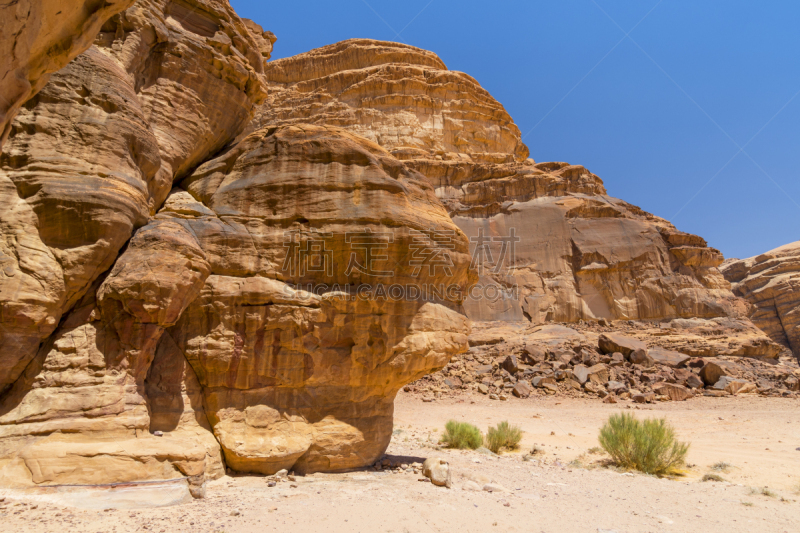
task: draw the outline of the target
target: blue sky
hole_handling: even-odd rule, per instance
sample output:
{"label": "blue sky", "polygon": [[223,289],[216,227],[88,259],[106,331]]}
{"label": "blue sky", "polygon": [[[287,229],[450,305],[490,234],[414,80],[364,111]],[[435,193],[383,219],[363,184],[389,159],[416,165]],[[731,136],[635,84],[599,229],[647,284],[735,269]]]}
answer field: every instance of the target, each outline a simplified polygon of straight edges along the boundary
{"label": "blue sky", "polygon": [[436,52],[451,69],[470,73],[504,105],[519,126],[535,161],[564,161],[585,166],[604,180],[609,193],[673,222],[679,229],[701,235],[728,257],[748,257],[800,238],[800,1],[693,0],[528,0],[523,2],[463,0],[360,0],[275,2],[231,0],[236,11],[278,35],[273,58],[286,57],[341,40],[358,37],[400,41]]}

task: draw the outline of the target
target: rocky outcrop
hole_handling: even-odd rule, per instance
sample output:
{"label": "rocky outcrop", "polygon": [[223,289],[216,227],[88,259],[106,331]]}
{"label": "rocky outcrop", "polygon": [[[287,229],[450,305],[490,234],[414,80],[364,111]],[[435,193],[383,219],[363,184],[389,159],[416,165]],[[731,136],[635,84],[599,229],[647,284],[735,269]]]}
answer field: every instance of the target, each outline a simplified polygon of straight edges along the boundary
{"label": "rocky outcrop", "polygon": [[[195,496],[202,494],[202,480],[221,474],[224,465],[238,471],[271,474],[288,467],[298,471],[339,470],[370,464],[382,455],[391,436],[393,398],[401,386],[445,365],[452,355],[466,349],[467,318],[459,312],[465,287],[470,284],[468,242],[453,224],[426,179],[371,142],[336,128],[309,125],[262,129],[252,133],[178,182],[157,214],[136,233],[107,275],[97,279],[5,395],[0,410],[0,476],[4,484],[17,486],[90,482],[94,483],[186,477]],[[441,286],[446,288],[427,298],[403,292],[406,287]],[[407,254],[415,248],[427,250],[422,261]]]}
{"label": "rocky outcrop", "polygon": [[80,1],[67,3],[50,0],[19,0],[0,4],[0,56],[3,60],[0,70],[0,150],[8,134],[11,122],[22,105],[39,91],[48,81],[50,74],[60,69],[90,46],[100,28],[109,18],[130,6],[134,0]]}
{"label": "rocky outcrop", "polygon": [[760,255],[746,259],[726,261],[721,270],[726,279],[732,283],[734,293],[748,300],[754,307],[750,315],[751,320],[775,341],[791,349],[796,357],[800,360],[800,240],[780,247]]}
{"label": "rocky outcrop", "polygon": [[40,342],[52,334],[63,313],[74,305],[98,276],[109,269],[134,230],[144,224],[163,202],[174,182],[234,138],[249,119],[254,105],[263,100],[266,91],[261,79],[264,60],[247,28],[226,3],[209,1],[190,4],[185,1],[143,0],[105,24],[95,46],[52,77],[51,82],[22,109],[10,128],[10,135],[0,159],[0,296],[0,394],[17,378],[34,355]]}
{"label": "rocky outcrop", "polygon": [[[142,0],[103,24],[93,46],[60,71],[18,112],[0,160],[0,484],[17,487],[183,479],[194,496],[202,496],[205,480],[225,472],[336,471],[372,464],[385,450],[391,437],[393,404],[398,388],[446,365],[452,356],[468,350],[469,318],[529,319],[520,327],[537,340],[536,357],[565,342],[581,347],[587,335],[551,321],[580,323],[581,319],[662,319],[645,327],[656,356],[635,348],[626,364],[682,366],[686,355],[772,357],[781,350],[743,317],[748,305],[733,296],[717,268],[723,257],[698,237],[679,232],[667,222],[606,194],[602,181],[583,167],[532,161],[510,116],[472,77],[448,70],[435,54],[405,45],[355,39],[268,64],[275,35],[236,15],[224,0]],[[601,362],[582,355],[574,374],[596,392],[614,375]],[[516,388],[518,396],[559,388],[543,367],[538,380]],[[473,342],[489,348],[506,340],[495,332]],[[519,360],[504,366],[519,373]]]}
{"label": "rocky outcrop", "polygon": [[[165,329],[172,326],[201,290],[211,270],[193,236],[168,221],[142,228],[158,210],[175,183],[240,133],[266,92],[262,76],[266,47],[225,2],[210,0],[143,0],[103,24],[95,45],[53,76],[41,92],[25,104],[12,124],[0,161],[0,382],[0,476],[6,484],[96,483],[186,477],[193,492],[199,496],[205,475],[222,473],[221,453],[208,424],[196,376],[185,361],[170,358],[177,352],[159,343]],[[168,427],[176,433],[169,440],[149,437],[151,414],[156,428]]]}
{"label": "rocky outcrop", "polygon": [[349,40],[268,64],[265,73],[272,92],[250,127],[306,122],[338,125],[377,142],[430,180],[457,225],[470,238],[474,267],[482,276],[465,305],[470,318],[481,320],[518,320],[526,318],[535,323],[603,318],[618,319],[706,318],[743,315],[747,305],[734,297],[717,269],[724,257],[699,237],[679,232],[672,224],[607,194],[601,179],[583,167],[561,163],[534,163],[521,139],[520,132],[502,106],[470,76],[448,70],[435,54],[402,44],[363,40]]}
{"label": "rocky outcrop", "polygon": [[351,39],[267,64],[265,75],[270,83],[270,97],[259,110],[251,127],[303,123],[322,124],[343,127],[379,144],[401,160],[419,154],[464,154],[480,160],[504,161],[528,157],[527,147],[520,141],[519,130],[503,107],[471,77],[461,72],[450,71],[434,53],[403,44],[361,39]]}
{"label": "rocky outcrop", "polygon": [[[374,143],[335,128],[307,125],[260,129],[182,181],[181,188],[173,191],[156,220],[180,224],[195,236],[213,271],[200,294],[163,338],[177,347],[194,370],[203,389],[209,419],[230,468],[271,474],[285,468],[300,471],[339,470],[371,463],[384,452],[391,434],[393,397],[403,385],[445,365],[452,355],[466,349],[467,319],[458,312],[460,297],[417,299],[398,290],[403,287],[436,285],[465,286],[469,281],[468,241],[455,228],[423,176],[409,170]],[[418,271],[406,252],[424,235],[432,251],[446,253],[452,267],[449,276],[442,267]],[[446,245],[434,239],[440,233],[451,235]],[[397,288],[380,297],[380,286]],[[377,245],[374,253],[357,243]]]}

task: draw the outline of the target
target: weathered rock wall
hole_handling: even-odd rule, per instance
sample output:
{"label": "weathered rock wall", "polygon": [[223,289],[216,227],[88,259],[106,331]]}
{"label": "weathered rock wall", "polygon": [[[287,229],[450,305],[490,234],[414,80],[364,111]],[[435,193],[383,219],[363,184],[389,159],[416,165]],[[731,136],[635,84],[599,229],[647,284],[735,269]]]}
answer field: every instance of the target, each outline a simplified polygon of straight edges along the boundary
{"label": "weathered rock wall", "polygon": [[60,69],[90,46],[101,26],[112,16],[130,6],[134,0],[91,0],[67,2],[48,0],[19,0],[0,4],[0,55],[3,59],[0,69],[0,150],[8,134],[11,122],[22,105],[39,91],[48,81],[50,74]]}
{"label": "weathered rock wall", "polygon": [[726,261],[722,268],[722,272],[726,279],[732,283],[734,293],[748,300],[754,307],[750,316],[753,322],[775,341],[791,349],[796,357],[800,360],[800,242],[794,242],[748,259]]}
{"label": "weathered rock wall", "polygon": [[[250,118],[253,106],[264,99],[263,58],[244,24],[224,2],[196,2],[192,17],[183,16],[188,3],[143,0],[105,24],[96,45],[57,74],[40,94],[28,102],[10,127],[10,135],[0,158],[0,262],[4,271],[0,278],[0,393],[11,384],[30,361],[39,344],[53,332],[63,313],[74,305],[98,276],[109,269],[134,230],[144,224],[163,202],[174,181],[234,138]],[[213,33],[200,22],[220,29]]]}
{"label": "weathered rock wall", "polygon": [[[104,24],[95,45],[59,72],[16,118],[0,160],[2,276],[0,280],[0,483],[16,487],[186,478],[193,495],[202,496],[204,480],[230,469],[253,472],[340,470],[369,464],[383,453],[391,435],[394,396],[401,386],[445,365],[452,355],[466,349],[469,325],[462,311],[464,290],[475,280],[469,269],[468,241],[451,220],[427,179],[369,140],[335,127],[303,124],[253,129],[233,143],[266,93],[262,69],[276,38],[251,21],[240,20],[224,1],[143,0]],[[445,287],[426,299],[403,290],[427,286]]]}
{"label": "weathered rock wall", "polygon": [[429,179],[458,227],[470,238],[474,265],[481,273],[481,282],[465,305],[470,318],[481,320],[530,320],[536,323],[599,318],[640,319],[741,316],[747,305],[735,298],[717,269],[723,256],[699,237],[679,232],[672,224],[623,201],[608,196],[601,180],[583,167],[561,163],[533,163],[518,129],[502,106],[470,76],[448,70],[435,54],[406,45],[368,40],[349,40],[268,64],[265,73],[272,94],[259,109],[251,127],[309,122],[339,126],[371,139]]}

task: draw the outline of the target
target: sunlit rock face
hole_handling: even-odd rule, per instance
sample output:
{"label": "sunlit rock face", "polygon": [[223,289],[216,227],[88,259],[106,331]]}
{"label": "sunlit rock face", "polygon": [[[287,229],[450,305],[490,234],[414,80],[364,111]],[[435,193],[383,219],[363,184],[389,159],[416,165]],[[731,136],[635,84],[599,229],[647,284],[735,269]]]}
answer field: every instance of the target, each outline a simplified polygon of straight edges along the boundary
{"label": "sunlit rock face", "polygon": [[[210,271],[200,248],[176,224],[142,228],[155,215],[175,182],[236,137],[267,93],[262,73],[272,42],[268,32],[250,33],[258,28],[240,19],[225,1],[142,1],[108,20],[97,22],[95,45],[52,76],[49,83],[22,108],[10,124],[0,162],[0,415],[0,479],[9,484],[93,483],[186,477],[197,495],[207,472],[217,475],[223,471],[221,454],[205,416],[197,380],[188,364],[169,359],[167,348],[157,351],[164,328],[171,326],[200,291]],[[181,414],[175,440],[148,440],[151,418],[169,426],[175,413]],[[164,365],[171,378],[145,383],[154,359]],[[160,400],[150,403],[147,390]]]}
{"label": "sunlit rock face", "polygon": [[[463,234],[454,226],[423,176],[410,170],[372,142],[336,128],[306,125],[259,129],[182,181],[155,220],[179,223],[195,236],[213,271],[198,296],[164,337],[184,354],[203,388],[207,413],[228,465],[236,470],[272,473],[283,468],[301,471],[340,470],[368,464],[383,454],[391,435],[393,398],[401,386],[445,365],[451,356],[466,349],[467,319],[459,310],[464,290],[470,282],[468,244]],[[407,288],[447,287],[439,297],[421,298]],[[409,250],[421,249],[425,249],[425,260],[417,262]]]}
{"label": "sunlit rock face", "polygon": [[473,264],[482,277],[465,304],[470,318],[482,320],[530,320],[535,323],[573,321],[592,318],[635,319],[741,316],[747,305],[734,297],[717,269],[723,256],[699,237],[679,232],[671,223],[607,194],[601,179],[581,166],[562,163],[535,163],[529,156],[518,129],[501,105],[469,75],[448,70],[434,53],[402,44],[353,39],[269,63],[264,73],[270,84],[270,97],[258,110],[250,128],[307,122],[339,126],[375,141],[429,179],[455,223],[470,238]]}
{"label": "sunlit rock face", "polygon": [[751,320],[775,341],[791,349],[796,357],[800,359],[800,242],[793,242],[757,256],[746,259],[726,261],[722,268],[722,274],[732,283],[734,293],[748,300],[754,307],[750,315]]}
{"label": "sunlit rock face", "polygon": [[251,127],[303,123],[322,124],[343,127],[382,146],[401,159],[410,154],[457,154],[468,159],[499,161],[527,157],[527,148],[521,143],[519,130],[503,107],[469,75],[449,70],[434,53],[407,45],[366,39],[352,39],[267,64],[265,75],[270,83],[270,97],[260,108]]}
{"label": "sunlit rock face", "polygon": [[64,312],[74,306],[97,277],[111,267],[121,248],[162,204],[174,181],[234,138],[249,120],[253,106],[266,96],[261,76],[265,59],[245,24],[225,2],[200,2],[191,3],[143,0],[104,24],[95,45],[55,75],[41,93],[27,102],[9,128],[10,133],[0,158],[0,323],[0,393],[12,384],[32,358],[40,342],[52,334]]}
{"label": "sunlit rock face", "polygon": [[99,29],[109,18],[130,6],[134,0],[112,0],[104,1],[90,0],[65,2],[57,0],[18,0],[0,5],[0,57],[4,58],[0,66],[0,150],[9,133],[11,122],[22,105],[44,87],[52,73],[59,70],[78,55],[90,47]]}

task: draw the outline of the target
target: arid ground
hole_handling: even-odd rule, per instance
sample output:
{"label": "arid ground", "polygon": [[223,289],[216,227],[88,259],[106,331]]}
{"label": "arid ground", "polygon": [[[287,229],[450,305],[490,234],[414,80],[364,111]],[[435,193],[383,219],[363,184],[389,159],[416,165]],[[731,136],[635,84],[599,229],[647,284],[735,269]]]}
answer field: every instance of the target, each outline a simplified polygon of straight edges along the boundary
{"label": "arid ground", "polygon": [[[732,398],[696,398],[687,402],[667,402],[638,407],[626,402],[608,406],[596,400],[545,398],[500,402],[472,396],[425,403],[415,396],[401,393],[397,401],[394,437],[387,453],[391,462],[412,464],[436,454],[449,460],[453,473],[452,489],[436,487],[417,474],[367,470],[342,474],[314,474],[268,487],[265,478],[256,476],[225,477],[209,484],[206,498],[168,507],[135,509],[83,509],[6,495],[0,511],[5,531],[158,532],[185,531],[218,532],[297,531],[406,533],[430,531],[617,532],[693,531],[714,532],[796,532],[800,518],[800,419],[797,400],[743,396]],[[622,472],[605,465],[604,455],[588,452],[597,445],[597,431],[610,413],[629,409],[640,417],[667,416],[681,439],[691,442],[686,475],[672,480]],[[440,429],[449,418],[471,421],[483,429],[504,419],[521,426],[525,432],[519,451],[495,457],[477,452],[435,449]],[[481,487],[488,483],[498,484],[507,491],[464,490],[471,480]],[[717,473],[725,482],[700,481],[706,473]],[[541,451],[527,461],[522,457],[536,445]],[[711,469],[717,462],[731,465],[723,471]]]}

